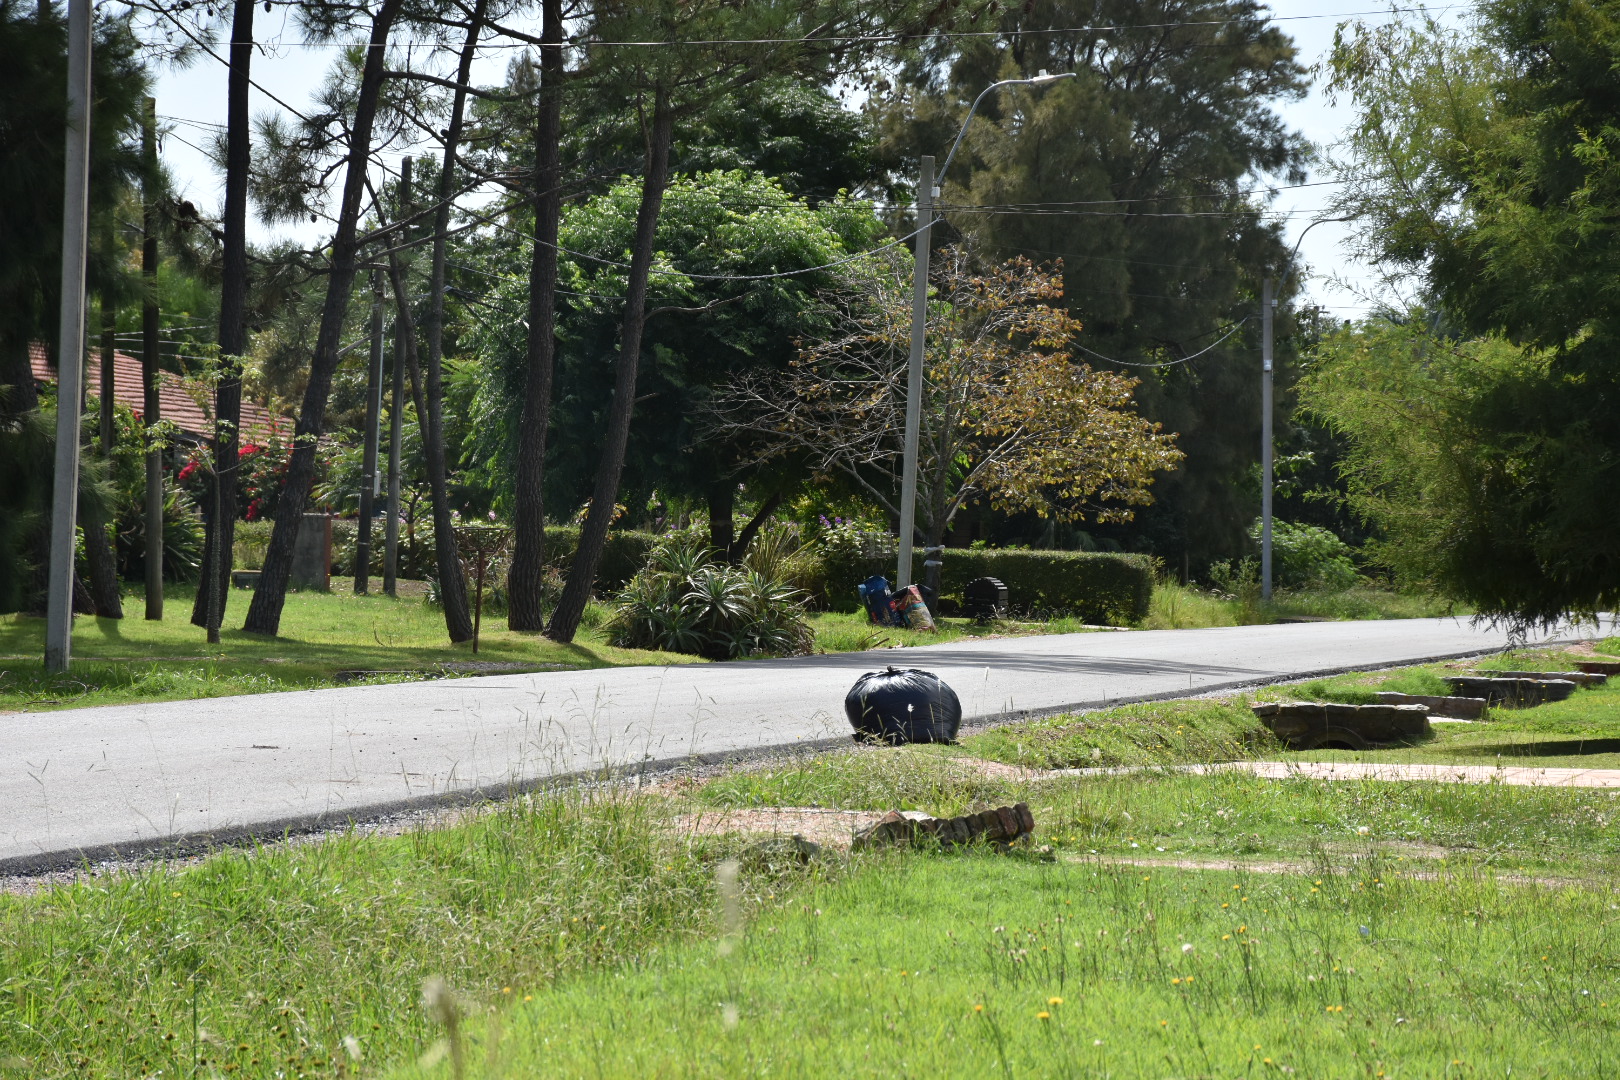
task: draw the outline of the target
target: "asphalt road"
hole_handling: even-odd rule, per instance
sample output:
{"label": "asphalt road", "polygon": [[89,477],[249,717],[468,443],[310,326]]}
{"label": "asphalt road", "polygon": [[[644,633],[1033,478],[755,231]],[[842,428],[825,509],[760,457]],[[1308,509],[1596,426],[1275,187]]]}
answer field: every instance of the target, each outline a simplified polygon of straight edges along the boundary
{"label": "asphalt road", "polygon": [[860,673],[890,665],[936,671],[958,692],[969,722],[1195,693],[1353,668],[1374,667],[1488,650],[1505,644],[1505,635],[1451,619],[1354,622],[1028,637],[782,660],[493,676],[0,716],[0,873],[53,869],[89,858],[184,850],[245,835],[269,835],[515,788],[607,765],[621,767],[848,739],[842,697]]}

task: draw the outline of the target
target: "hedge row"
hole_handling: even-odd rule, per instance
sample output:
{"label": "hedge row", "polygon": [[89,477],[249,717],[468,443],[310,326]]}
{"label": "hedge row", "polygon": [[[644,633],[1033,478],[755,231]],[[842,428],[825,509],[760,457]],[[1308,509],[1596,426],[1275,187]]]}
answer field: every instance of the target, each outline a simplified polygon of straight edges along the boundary
{"label": "hedge row", "polygon": [[[1007,585],[1012,614],[1026,617],[1072,616],[1096,624],[1122,625],[1140,621],[1148,612],[1155,578],[1155,562],[1146,555],[1089,552],[952,548],[945,550],[941,577],[943,614],[959,611],[966,583],[982,576],[996,577]],[[892,577],[893,562],[867,559],[849,552],[829,550],[809,566],[801,581],[815,606],[851,612],[858,607],[856,585],[875,572]],[[652,533],[627,530],[611,532],[594,587],[600,595],[611,595],[623,588],[643,565],[659,537]],[[430,519],[417,523],[415,550],[408,550],[402,538],[402,577],[427,577],[433,574],[433,533]],[[578,527],[550,525],[546,531],[547,563],[565,572],[578,544]],[[357,522],[351,518],[334,521],[334,575],[352,576]],[[242,542],[267,544],[271,522],[238,523],[238,556],[244,555]],[[381,524],[373,533],[372,574],[382,575]],[[915,563],[914,580],[923,581],[923,562],[920,552]]]}
{"label": "hedge row", "polygon": [[[942,598],[960,604],[965,584],[984,575],[1001,580],[1008,587],[1009,603],[1015,614],[1039,616],[1070,615],[1092,624],[1127,625],[1147,617],[1156,576],[1154,559],[1146,555],[1096,552],[946,549],[941,570]],[[914,580],[922,580],[922,559],[917,559]]]}
{"label": "hedge row", "polygon": [[[1007,586],[1012,614],[1026,617],[1074,616],[1093,624],[1123,625],[1140,621],[1148,614],[1156,573],[1155,561],[1147,555],[1045,550],[946,549],[942,557],[940,610],[947,615],[960,611],[965,584],[979,577],[996,577]],[[875,572],[893,579],[893,560],[877,561],[849,553],[830,553],[809,585],[814,601],[833,610],[852,611],[859,607],[856,585]],[[925,579],[921,552],[915,558],[913,581]]]}

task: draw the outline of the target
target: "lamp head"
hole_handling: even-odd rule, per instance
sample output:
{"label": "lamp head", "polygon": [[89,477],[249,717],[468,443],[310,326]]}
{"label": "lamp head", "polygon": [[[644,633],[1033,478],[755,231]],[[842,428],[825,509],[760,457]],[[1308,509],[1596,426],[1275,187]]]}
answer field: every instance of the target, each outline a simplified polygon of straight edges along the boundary
{"label": "lamp head", "polygon": [[1077,77],[1074,72],[1055,74],[1049,74],[1044,68],[1035,76],[1024,81],[1031,85],[1044,85],[1064,79]]}

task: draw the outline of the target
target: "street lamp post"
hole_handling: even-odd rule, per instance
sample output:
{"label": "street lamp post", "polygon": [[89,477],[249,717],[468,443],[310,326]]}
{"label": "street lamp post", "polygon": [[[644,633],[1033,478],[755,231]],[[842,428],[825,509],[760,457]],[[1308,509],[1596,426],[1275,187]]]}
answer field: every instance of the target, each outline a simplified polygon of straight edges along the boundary
{"label": "street lamp post", "polygon": [[1036,77],[1002,80],[985,88],[974,101],[944,162],[936,177],[932,155],[922,155],[919,169],[912,322],[907,380],[907,400],[903,458],[896,589],[903,589],[912,583],[919,439],[923,377],[923,358],[926,334],[927,278],[934,213],[933,202],[940,192],[940,185],[979,105],[991,91],[1010,85],[1044,85],[1064,79],[1076,77],[1074,73],[1050,74],[1042,70]]}
{"label": "street lamp post", "polygon": [[1268,276],[1263,278],[1262,289],[1262,516],[1261,561],[1261,592],[1263,601],[1270,601],[1273,591],[1273,493],[1274,483],[1273,410],[1273,323],[1279,295],[1283,286],[1294,272],[1294,260],[1306,234],[1319,224],[1348,221],[1349,217],[1317,219],[1301,232],[1289,257],[1287,269],[1281,281],[1276,283]]}

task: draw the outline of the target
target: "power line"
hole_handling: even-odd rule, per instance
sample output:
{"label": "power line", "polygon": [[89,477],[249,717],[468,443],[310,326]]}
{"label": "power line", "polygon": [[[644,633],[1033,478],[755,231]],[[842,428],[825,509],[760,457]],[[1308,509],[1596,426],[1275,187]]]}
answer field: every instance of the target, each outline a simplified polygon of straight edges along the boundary
{"label": "power line", "polygon": [[[1114,33],[1126,31],[1221,27],[1249,21],[1268,23],[1337,19],[1416,12],[1446,12],[1465,5],[1452,4],[1437,8],[1417,7],[1396,7],[1340,13],[1269,17],[1257,20],[1232,19],[1175,21],[1133,24],[1100,24],[1053,28],[848,35],[836,35],[743,39],[703,39],[664,41],[631,41],[573,40],[566,47],[579,48],[627,47],[642,48],[678,46],[771,45],[838,43],[877,43],[943,39],[972,39],[1081,33]],[[276,47],[349,48],[345,42],[305,42],[280,42]],[[390,41],[389,48],[439,48],[439,41]],[[503,42],[479,42],[479,48],[535,48],[534,43],[525,41]],[[212,41],[217,46],[230,42]]]}
{"label": "power line", "polygon": [[1172,361],[1153,363],[1121,361],[1104,355],[1077,343],[1072,343],[1081,351],[1095,358],[1114,365],[1138,368],[1166,368],[1187,363],[1215,349],[1236,333],[1253,316],[1246,316],[1235,324],[1220,338],[1197,353]]}

